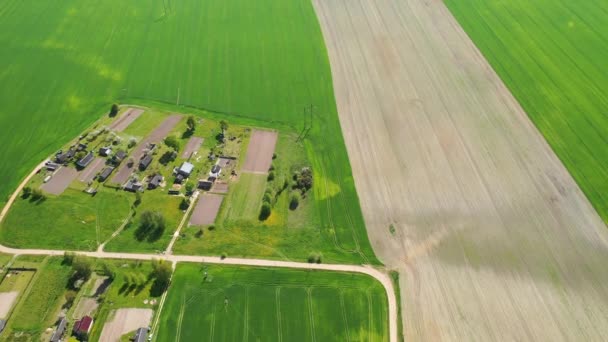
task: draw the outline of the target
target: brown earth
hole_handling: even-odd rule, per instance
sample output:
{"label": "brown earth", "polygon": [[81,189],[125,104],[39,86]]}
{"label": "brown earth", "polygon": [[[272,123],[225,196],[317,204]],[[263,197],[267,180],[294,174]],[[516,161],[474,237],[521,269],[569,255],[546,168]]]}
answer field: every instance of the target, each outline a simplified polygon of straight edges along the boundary
{"label": "brown earth", "polygon": [[153,309],[139,309],[131,308],[127,309],[123,308],[115,311],[113,319],[105,323],[100,338],[100,342],[113,342],[120,341],[121,336],[132,331],[134,331],[141,327],[149,327],[153,314]]}
{"label": "brown earth", "polygon": [[187,158],[191,157],[192,153],[197,152],[200,148],[202,145],[204,139],[199,137],[191,137],[185,147],[182,153],[182,158]]}
{"label": "brown earth", "polygon": [[220,193],[228,193],[229,189],[229,187],[228,183],[220,182],[215,182],[212,187],[211,192]]}
{"label": "brown earth", "polygon": [[[118,171],[114,175],[111,181],[112,183],[121,184],[125,183],[129,178],[132,172],[137,169],[139,160],[143,155],[145,150],[150,143],[159,143],[166,137],[182,118],[182,116],[176,114],[168,117],[151,133],[141,142],[136,146],[127,159],[123,161]],[[129,158],[133,158],[135,162],[131,168],[128,167],[127,162]]]}
{"label": "brown earth", "polygon": [[117,132],[122,132],[144,112],[142,109],[130,108],[125,112],[109,126],[110,129]]}
{"label": "brown earth", "polygon": [[78,174],[79,174],[77,170],[71,167],[62,166],[59,170],[56,171],[50,180],[46,183],[42,184],[40,188],[44,191],[51,194],[55,195],[59,195],[64,192],[72,181],[77,178]]}
{"label": "brown earth", "polygon": [[370,239],[378,256],[388,266],[400,271],[403,320],[405,341],[450,340],[468,341],[511,340],[527,341],[603,340],[608,333],[608,233],[605,225],[519,105],[440,0],[387,0],[365,1],[339,0],[313,0],[328,49],[339,115]]}
{"label": "brown earth", "polygon": [[0,293],[0,319],[6,319],[8,314],[9,314],[11,309],[19,294],[19,292],[17,291],[12,291],[10,292],[4,292]]}
{"label": "brown earth", "polygon": [[271,131],[253,130],[249,144],[244,164],[242,170],[244,172],[267,173],[272,162],[272,158],[278,136],[276,132]]}
{"label": "brown earth", "polygon": [[195,207],[189,222],[191,226],[192,225],[208,225],[214,223],[222,202],[225,196],[205,193],[201,195],[199,200]]}
{"label": "brown earth", "polygon": [[81,182],[88,183],[91,181],[93,181],[96,176],[103,168],[105,164],[105,158],[97,157],[83,170],[79,172],[79,179]]}

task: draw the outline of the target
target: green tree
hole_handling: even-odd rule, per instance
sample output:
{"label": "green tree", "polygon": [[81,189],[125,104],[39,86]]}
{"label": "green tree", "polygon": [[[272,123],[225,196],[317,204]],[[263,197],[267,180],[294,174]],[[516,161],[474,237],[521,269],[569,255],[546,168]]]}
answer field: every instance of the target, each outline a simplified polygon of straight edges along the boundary
{"label": "green tree", "polygon": [[25,199],[26,199],[31,196],[32,192],[32,188],[28,186],[27,186],[23,188],[22,193],[22,198]]}
{"label": "green tree", "polygon": [[170,262],[163,260],[154,259],[152,263],[153,269],[151,276],[155,280],[152,286],[151,293],[153,296],[157,296],[161,294],[168,288],[173,270]]}
{"label": "green tree", "polygon": [[76,256],[73,261],[72,268],[74,272],[73,276],[75,280],[87,280],[91,276],[92,272],[92,263],[90,259],[84,256]]}
{"label": "green tree", "polygon": [[164,216],[160,212],[156,212],[148,210],[142,213],[140,217],[140,223],[135,233],[136,238],[140,241],[146,240],[150,242],[158,240],[163,233],[166,227],[166,222]]}
{"label": "green tree", "polygon": [[116,116],[119,111],[119,107],[118,104],[112,104],[110,111],[109,116],[112,117]]}
{"label": "green tree", "polygon": [[295,210],[299,205],[300,197],[301,197],[299,193],[297,191],[293,191],[290,196],[289,208],[292,210]]}
{"label": "green tree", "polygon": [[270,216],[271,212],[271,207],[270,203],[266,202],[264,202],[261,207],[259,218],[261,220],[265,220]]}
{"label": "green tree", "polygon": [[229,126],[227,122],[225,120],[221,120],[220,123],[220,127],[222,131],[223,132],[227,131]]}
{"label": "green tree", "polygon": [[188,131],[192,132],[195,130],[196,126],[196,121],[195,117],[191,115],[187,118],[187,122],[186,122],[188,129]]}
{"label": "green tree", "polygon": [[178,140],[178,138],[172,135],[167,137],[164,140],[165,145],[166,145],[171,148],[175,151],[179,151],[180,147],[180,144]]}

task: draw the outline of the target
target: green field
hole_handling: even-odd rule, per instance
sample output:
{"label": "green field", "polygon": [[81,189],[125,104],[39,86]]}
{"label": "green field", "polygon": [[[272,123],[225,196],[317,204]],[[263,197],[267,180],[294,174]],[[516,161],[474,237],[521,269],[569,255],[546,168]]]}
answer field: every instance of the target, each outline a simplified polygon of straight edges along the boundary
{"label": "green field", "polygon": [[231,266],[209,266],[193,264],[180,264],[177,268],[161,315],[156,340],[161,341],[175,340],[260,341],[388,341],[387,310],[386,296],[380,283],[369,277],[355,274],[314,271],[251,268]]}
{"label": "green field", "polygon": [[448,7],[517,99],[572,175],[603,219],[608,223],[608,116],[605,111],[608,106],[608,74],[605,69],[608,55],[608,2],[600,0],[571,1],[561,0],[513,0],[509,1],[487,0],[445,0]]}
{"label": "green field", "polygon": [[71,268],[61,264],[62,258],[49,258],[48,260],[39,265],[36,274],[32,280],[32,284],[26,291],[11,315],[7,329],[0,337],[1,341],[23,341],[36,340],[47,328],[52,326],[57,319],[61,304],[64,299],[63,295],[66,291],[66,286],[71,272]]}
{"label": "green field", "polygon": [[[161,1],[104,1],[72,0],[59,2],[48,0],[0,1],[0,42],[5,53],[0,54],[0,125],[5,134],[0,134],[0,157],[4,161],[0,166],[0,198],[4,199],[36,164],[74,137],[106,111],[112,102],[140,104],[182,112],[196,112],[195,108],[207,110],[236,124],[245,124],[300,132],[308,120],[313,126],[304,142],[314,173],[314,210],[321,221],[314,234],[331,252],[350,262],[377,262],[368,240],[337,116],[328,58],[316,16],[309,0],[170,1],[166,13]],[[303,113],[303,107],[311,104],[316,107],[312,116]]]}
{"label": "green field", "polygon": [[5,245],[17,247],[60,249],[71,250],[95,250],[98,244],[104,242],[121,224],[128,216],[130,204],[129,195],[121,191],[100,187],[99,192],[93,197],[77,190],[69,188],[60,196],[51,196],[41,203],[32,202],[27,199],[18,198],[14,203],[8,215],[1,225],[0,238]]}

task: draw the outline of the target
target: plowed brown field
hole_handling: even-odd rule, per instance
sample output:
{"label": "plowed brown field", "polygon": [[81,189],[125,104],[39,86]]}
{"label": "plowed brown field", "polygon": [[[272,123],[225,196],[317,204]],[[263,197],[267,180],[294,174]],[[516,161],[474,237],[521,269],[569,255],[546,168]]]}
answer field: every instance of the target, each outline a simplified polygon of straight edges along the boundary
{"label": "plowed brown field", "polygon": [[328,48],[339,114],[369,235],[376,252],[384,263],[401,271],[401,291],[405,341],[432,340],[544,340],[601,340],[608,336],[608,242],[606,227],[527,116],[440,0],[379,0],[373,1],[331,0],[313,0]]}

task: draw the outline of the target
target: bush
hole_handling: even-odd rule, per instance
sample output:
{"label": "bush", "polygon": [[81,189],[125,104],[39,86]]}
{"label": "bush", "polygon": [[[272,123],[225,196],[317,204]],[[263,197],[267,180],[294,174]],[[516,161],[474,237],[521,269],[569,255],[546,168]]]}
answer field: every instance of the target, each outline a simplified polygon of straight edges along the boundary
{"label": "bush", "polygon": [[209,231],[211,231],[215,230],[215,226],[214,225],[210,225],[208,228]]}
{"label": "bush", "polygon": [[188,131],[192,132],[195,130],[196,126],[196,121],[194,116],[190,115],[187,119],[187,127]]}
{"label": "bush", "polygon": [[32,188],[30,187],[24,187],[22,191],[22,196],[20,196],[24,199],[26,199],[30,197],[32,193]]}
{"label": "bush", "polygon": [[172,135],[167,137],[164,140],[165,145],[171,148],[175,151],[179,151],[180,147],[180,144],[178,140],[175,136]]}
{"label": "bush", "polygon": [[201,238],[199,237],[203,236],[204,232],[203,228],[201,228],[193,235],[197,238]]}
{"label": "bush", "polygon": [[187,193],[192,193],[193,189],[194,191],[194,186],[192,182],[187,182],[185,186],[185,187]]}
{"label": "bush", "polygon": [[163,233],[166,227],[165,217],[159,212],[147,211],[143,212],[141,216],[139,226],[135,232],[136,238],[140,241],[146,240],[150,242],[158,240]]}
{"label": "bush", "polygon": [[187,210],[190,205],[190,201],[186,198],[183,198],[181,202],[180,203],[180,207],[179,205],[180,210]]}
{"label": "bush", "polygon": [[34,202],[46,200],[46,195],[39,189],[32,189],[30,200]]}
{"label": "bush", "polygon": [[275,179],[275,175],[274,171],[270,171],[267,177],[268,182],[269,181],[273,181]]}
{"label": "bush", "polygon": [[264,202],[261,207],[259,218],[261,220],[265,220],[270,216],[271,212],[271,207],[270,203],[266,202]]}
{"label": "bush", "polygon": [[289,207],[291,210],[295,210],[299,205],[300,198],[301,198],[300,194],[296,191],[295,191],[291,193],[290,198]]}
{"label": "bush", "polygon": [[116,104],[112,104],[110,111],[109,116],[112,117],[116,116],[119,111],[119,106]]}
{"label": "bush", "polygon": [[277,154],[275,153],[274,152],[272,158],[273,160],[277,158]]}
{"label": "bush", "polygon": [[137,139],[135,138],[130,138],[128,142],[128,148],[133,148],[137,143]]}
{"label": "bush", "polygon": [[312,252],[308,257],[307,261],[309,262],[307,263],[313,263],[320,264],[322,261],[322,257],[321,253],[316,252]]}

